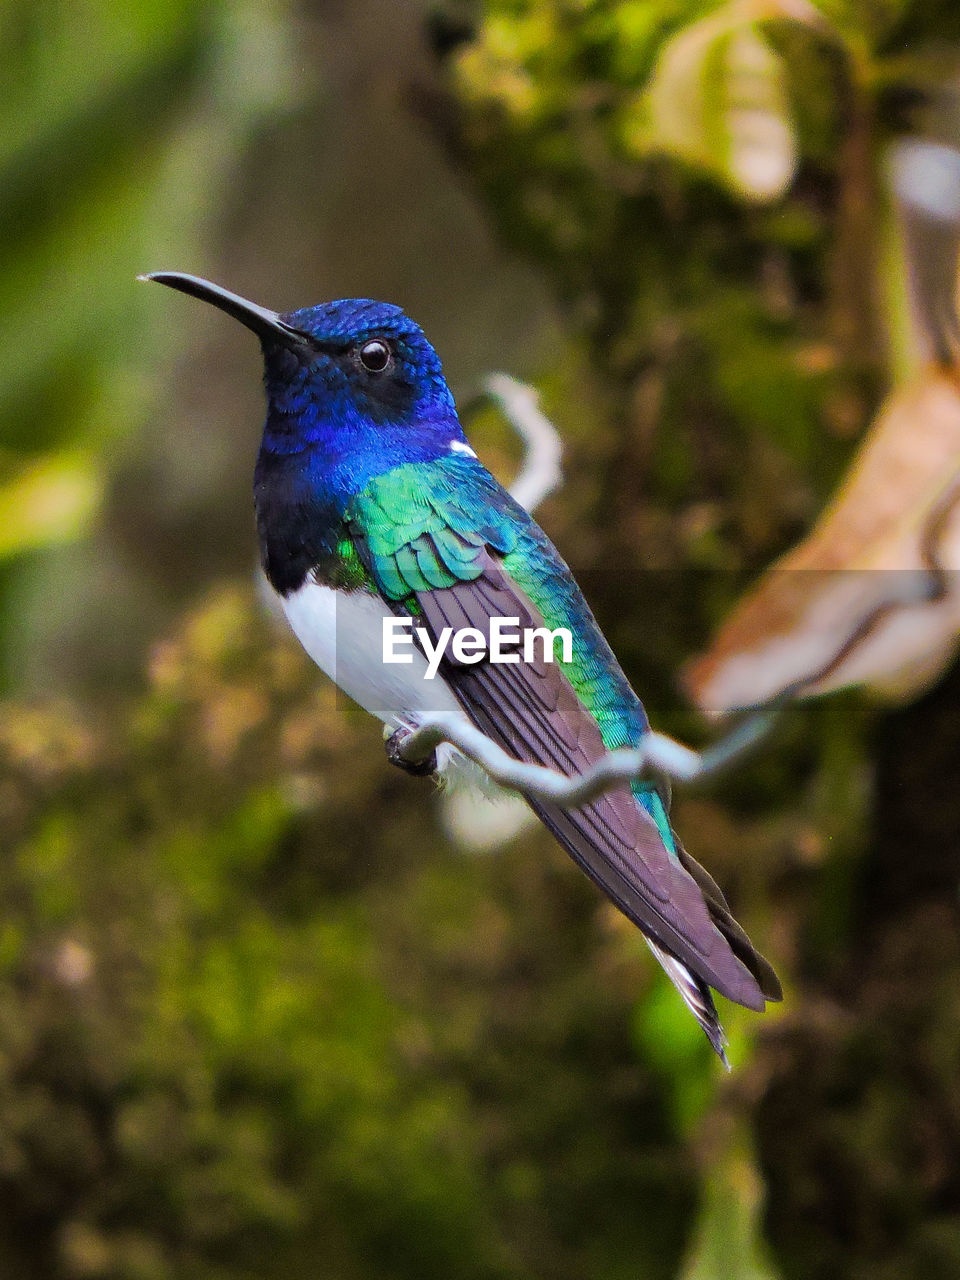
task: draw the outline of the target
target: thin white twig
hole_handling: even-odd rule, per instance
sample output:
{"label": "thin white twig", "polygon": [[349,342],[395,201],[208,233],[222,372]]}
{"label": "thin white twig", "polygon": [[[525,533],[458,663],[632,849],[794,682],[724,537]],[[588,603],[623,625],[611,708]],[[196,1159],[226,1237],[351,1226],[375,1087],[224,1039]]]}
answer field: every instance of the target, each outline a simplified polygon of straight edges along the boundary
{"label": "thin white twig", "polygon": [[561,439],[555,427],[539,408],[538,395],[534,388],[503,373],[494,373],[487,376],[483,384],[484,392],[498,403],[502,411],[524,442],[525,452],[521,466],[510,488],[511,496],[529,512],[533,512],[549,494],[562,485],[564,479],[561,465],[563,449]]}
{"label": "thin white twig", "polygon": [[719,743],[703,753],[697,753],[672,738],[650,731],[640,746],[610,751],[585,773],[571,777],[545,767],[516,760],[465,719],[455,713],[436,713],[424,718],[415,726],[406,726],[406,732],[395,745],[397,756],[411,764],[427,761],[439,745],[448,742],[481,767],[500,786],[564,808],[581,807],[604,792],[635,780],[654,780],[663,773],[674,780],[687,782],[714,774],[757,743],[765,735],[773,721],[773,712],[762,712],[746,720]]}

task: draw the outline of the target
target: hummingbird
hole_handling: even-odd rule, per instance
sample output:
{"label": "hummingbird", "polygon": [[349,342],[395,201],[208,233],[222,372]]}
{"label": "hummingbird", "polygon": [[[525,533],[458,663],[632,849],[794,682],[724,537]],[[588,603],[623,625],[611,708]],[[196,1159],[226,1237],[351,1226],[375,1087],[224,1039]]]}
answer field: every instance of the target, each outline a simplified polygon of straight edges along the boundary
{"label": "hummingbird", "polygon": [[[587,770],[608,750],[641,744],[650,722],[563,559],[539,526],[486,469],[467,440],[437,354],[421,329],[396,305],[354,297],[278,314],[201,278],[175,271],[143,276],[211,304],[252,330],[262,345],[267,414],[254,475],[256,525],[264,574],[305,652],[343,691],[384,724],[394,739],[437,711],[464,716],[511,756],[573,776]],[[734,919],[716,882],[686,851],[670,824],[668,787],[660,780],[644,780],[616,787],[579,808],[566,809],[529,795],[528,804],[568,854],[639,930],[726,1066],[725,1039],[711,990],[754,1011],[783,997],[777,976]],[[497,619],[517,620],[521,632],[539,628],[568,633],[573,643],[558,661],[545,644],[499,662],[447,647],[438,665],[435,656],[441,636],[468,627],[488,636]],[[384,626],[399,617],[433,638],[434,672],[422,648],[410,644],[409,661],[385,661]],[[454,776],[464,759],[444,743],[423,770]]]}

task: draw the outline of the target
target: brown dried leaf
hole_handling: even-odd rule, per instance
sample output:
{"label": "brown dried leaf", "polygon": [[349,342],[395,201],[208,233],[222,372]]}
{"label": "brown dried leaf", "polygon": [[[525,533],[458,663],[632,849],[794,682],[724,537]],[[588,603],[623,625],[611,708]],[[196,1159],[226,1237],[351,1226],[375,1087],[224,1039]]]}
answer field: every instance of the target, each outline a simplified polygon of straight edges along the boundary
{"label": "brown dried leaf", "polygon": [[805,542],[776,564],[735,610],[706,654],[692,664],[687,673],[687,686],[694,700],[712,718],[789,693],[807,697],[853,683],[903,691],[931,678],[950,656],[960,635],[960,582],[951,571],[960,569],[960,384],[954,372],[931,367],[916,381],[891,395],[839,494]]}

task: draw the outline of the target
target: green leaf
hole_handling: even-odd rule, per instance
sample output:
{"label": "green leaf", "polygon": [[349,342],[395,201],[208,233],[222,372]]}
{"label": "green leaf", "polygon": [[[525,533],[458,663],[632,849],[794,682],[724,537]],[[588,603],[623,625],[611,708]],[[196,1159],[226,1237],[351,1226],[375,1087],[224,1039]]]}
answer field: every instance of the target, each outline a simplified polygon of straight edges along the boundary
{"label": "green leaf", "polygon": [[70,541],[83,533],[98,510],[103,491],[102,475],[92,460],[77,452],[47,455],[22,467],[14,479],[0,486],[0,559],[27,550],[46,547]]}
{"label": "green leaf", "polygon": [[739,196],[756,202],[780,198],[790,186],[796,169],[798,150],[795,124],[789,106],[784,61],[764,36],[761,23],[773,19],[816,21],[816,12],[801,0],[736,1],[684,29],[664,45],[647,89],[636,99],[626,121],[624,135],[627,148],[636,154],[667,153],[715,176]]}

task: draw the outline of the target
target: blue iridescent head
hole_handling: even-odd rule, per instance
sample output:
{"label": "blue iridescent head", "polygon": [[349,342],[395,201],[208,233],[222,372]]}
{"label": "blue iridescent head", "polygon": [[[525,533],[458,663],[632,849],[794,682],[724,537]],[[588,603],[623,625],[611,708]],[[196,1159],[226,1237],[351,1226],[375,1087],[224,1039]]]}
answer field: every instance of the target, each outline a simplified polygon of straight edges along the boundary
{"label": "blue iridescent head", "polygon": [[437,354],[420,329],[398,306],[362,299],[348,299],[314,306],[278,316],[285,330],[277,337],[261,335],[265,354],[267,395],[275,421],[270,424],[276,434],[282,434],[289,419],[299,420],[301,429],[323,433],[322,422],[342,431],[365,430],[370,423],[389,433],[390,428],[448,430],[457,417]]}
{"label": "blue iridescent head", "polygon": [[332,467],[351,465],[361,473],[440,456],[455,442],[466,443],[438,356],[420,328],[397,306],[365,299],[345,299],[282,314],[267,310],[203,279],[179,273],[161,272],[146,277],[216,305],[255,332],[263,345],[268,411],[262,449],[277,456],[308,452],[321,457]]}

